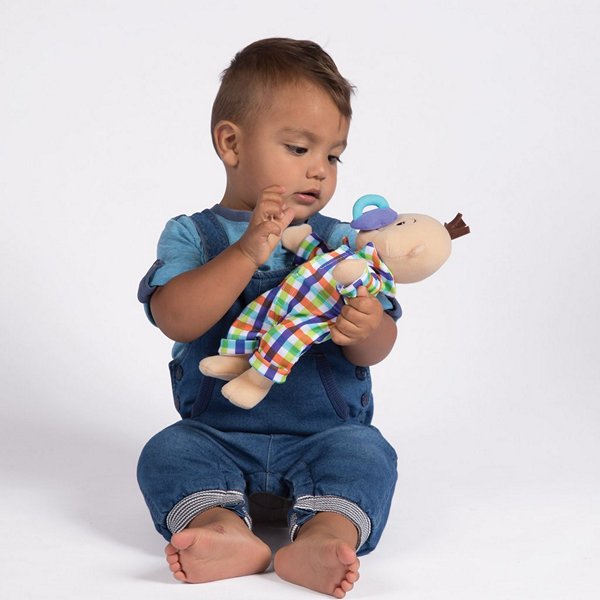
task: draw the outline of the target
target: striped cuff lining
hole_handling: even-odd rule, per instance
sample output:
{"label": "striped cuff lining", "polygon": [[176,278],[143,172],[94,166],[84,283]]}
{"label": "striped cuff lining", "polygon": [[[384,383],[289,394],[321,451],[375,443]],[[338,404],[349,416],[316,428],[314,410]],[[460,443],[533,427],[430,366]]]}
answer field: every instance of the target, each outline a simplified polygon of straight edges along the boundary
{"label": "striped cuff lining", "polygon": [[[168,529],[174,534],[184,529],[194,517],[209,509],[217,507],[222,507],[229,508],[245,504],[245,497],[241,492],[217,490],[205,490],[207,491],[197,492],[184,498],[174,506],[167,516],[166,523]],[[245,511],[243,518],[249,528],[252,529],[252,522],[250,517]]]}
{"label": "striped cuff lining", "polygon": [[[292,510],[302,510],[314,512],[331,512],[339,514],[351,520],[357,528],[359,535],[356,549],[359,549],[367,540],[371,533],[371,522],[368,516],[359,506],[352,502],[342,498],[334,496],[304,496],[297,499]],[[292,514],[290,536],[293,542],[300,527],[297,522],[297,514]]]}

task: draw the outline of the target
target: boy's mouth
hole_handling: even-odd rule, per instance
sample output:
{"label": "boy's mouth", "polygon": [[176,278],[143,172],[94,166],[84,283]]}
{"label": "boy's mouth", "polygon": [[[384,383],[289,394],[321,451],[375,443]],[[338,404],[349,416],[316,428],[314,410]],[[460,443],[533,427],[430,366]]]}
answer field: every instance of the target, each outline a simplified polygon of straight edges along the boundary
{"label": "boy's mouth", "polygon": [[320,199],[320,190],[316,189],[312,189],[310,190],[306,190],[301,192],[297,192],[295,195],[297,199],[300,203],[307,204],[311,204]]}

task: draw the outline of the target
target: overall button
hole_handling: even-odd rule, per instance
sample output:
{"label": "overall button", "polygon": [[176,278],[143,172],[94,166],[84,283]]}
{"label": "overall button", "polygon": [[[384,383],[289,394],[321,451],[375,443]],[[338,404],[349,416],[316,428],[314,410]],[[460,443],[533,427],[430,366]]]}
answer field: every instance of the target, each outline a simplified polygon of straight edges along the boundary
{"label": "overall button", "polygon": [[364,367],[359,367],[361,366],[355,368],[355,375],[357,379],[363,381],[366,379],[367,375],[367,369]]}
{"label": "overall button", "polygon": [[367,407],[369,405],[370,399],[370,394],[368,393],[364,393],[361,397],[361,404],[363,407]]}

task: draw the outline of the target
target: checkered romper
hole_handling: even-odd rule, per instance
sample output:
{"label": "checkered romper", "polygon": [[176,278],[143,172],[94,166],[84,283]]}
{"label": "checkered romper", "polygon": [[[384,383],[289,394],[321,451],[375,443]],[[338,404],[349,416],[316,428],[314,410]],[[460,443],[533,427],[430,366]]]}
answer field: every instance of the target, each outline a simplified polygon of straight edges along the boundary
{"label": "checkered romper", "polygon": [[[340,313],[344,303],[343,297],[356,297],[359,286],[365,286],[370,294],[395,295],[395,286],[392,274],[379,257],[373,244],[369,243],[358,251],[353,251],[346,243],[331,251],[317,235],[311,233],[302,243],[297,253],[296,262],[300,263],[280,285],[264,293],[248,305],[229,329],[227,337],[220,342],[219,355],[252,355],[249,359],[250,364],[265,377],[277,383],[283,383],[294,365],[309,346],[330,339],[330,328]],[[347,286],[337,284],[332,275],[333,268],[342,260],[362,257],[368,264],[360,278]]]}

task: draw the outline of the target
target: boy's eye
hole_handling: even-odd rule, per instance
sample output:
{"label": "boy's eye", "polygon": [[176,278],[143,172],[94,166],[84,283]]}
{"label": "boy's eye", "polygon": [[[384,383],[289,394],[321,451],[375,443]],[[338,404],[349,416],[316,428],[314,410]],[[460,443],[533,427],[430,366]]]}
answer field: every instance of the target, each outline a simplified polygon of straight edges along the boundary
{"label": "boy's eye", "polygon": [[339,156],[331,155],[328,158],[329,162],[332,163],[336,163],[341,164],[342,161],[341,160]]}
{"label": "boy's eye", "polygon": [[292,154],[300,156],[304,155],[307,151],[307,149],[299,146],[287,144],[285,145],[287,149],[287,150],[291,152]]}

